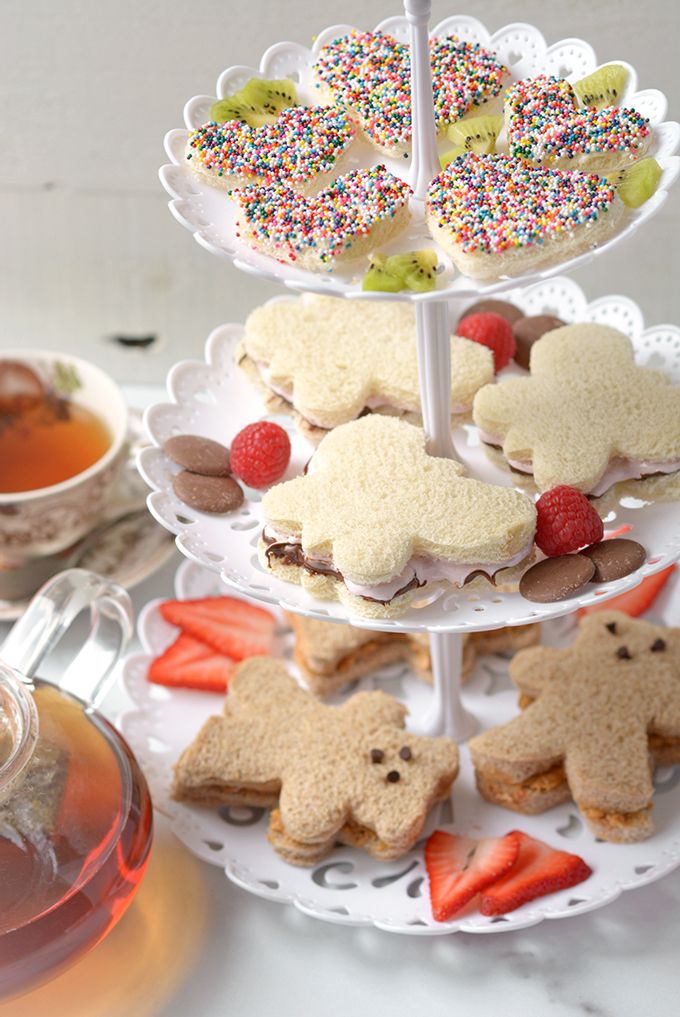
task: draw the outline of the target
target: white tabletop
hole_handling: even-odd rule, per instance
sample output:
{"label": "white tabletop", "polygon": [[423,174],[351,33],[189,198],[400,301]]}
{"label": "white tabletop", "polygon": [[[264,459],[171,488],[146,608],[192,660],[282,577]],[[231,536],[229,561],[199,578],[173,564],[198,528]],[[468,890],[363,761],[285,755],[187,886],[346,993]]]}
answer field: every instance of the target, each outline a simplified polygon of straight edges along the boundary
{"label": "white tabletop", "polygon": [[[573,1017],[574,1013],[610,1017],[660,1017],[676,1013],[680,994],[680,870],[655,884],[625,894],[603,910],[514,932],[429,938],[403,937],[366,928],[356,929],[318,922],[289,907],[261,900],[230,884],[221,870],[194,859],[172,836],[165,818],[157,814],[155,840],[149,868],[136,899],[109,937],[85,958],[48,985],[0,1007],[0,1017],[270,1017],[300,1017],[324,1013],[324,1017],[431,1017],[458,1014],[468,1017]],[[151,598],[171,595],[179,555],[131,593],[137,611]],[[117,714],[123,702],[121,689],[114,689],[105,704],[106,713]],[[157,392],[127,390],[137,406]]]}

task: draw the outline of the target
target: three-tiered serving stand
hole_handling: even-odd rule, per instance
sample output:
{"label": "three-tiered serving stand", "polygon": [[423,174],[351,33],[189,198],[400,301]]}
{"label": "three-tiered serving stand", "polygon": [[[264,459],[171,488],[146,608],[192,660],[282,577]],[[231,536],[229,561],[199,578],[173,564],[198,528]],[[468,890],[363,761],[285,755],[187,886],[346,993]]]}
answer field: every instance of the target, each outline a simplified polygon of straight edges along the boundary
{"label": "three-tiered serving stand", "polygon": [[[627,523],[648,552],[646,562],[638,572],[617,581],[587,588],[579,596],[553,604],[535,604],[493,587],[429,592],[399,618],[387,621],[352,616],[341,603],[316,600],[300,587],[273,578],[258,562],[256,548],[263,521],[257,492],[251,492],[242,510],[232,516],[210,517],[181,504],[171,488],[175,468],[162,451],[163,442],[174,433],[199,433],[227,443],[240,428],[262,414],[258,399],[238,377],[232,355],[244,329],[237,324],[219,327],[207,340],[205,363],[187,361],[174,366],[167,381],[172,402],[149,409],[145,423],[155,445],[142,451],[138,466],[153,490],[147,502],[153,515],[177,536],[178,548],[190,559],[219,574],[224,583],[245,595],[312,617],[374,629],[430,633],[434,688],[427,703],[412,711],[410,727],[422,733],[448,735],[463,743],[477,728],[477,718],[462,705],[460,686],[463,633],[551,620],[625,591],[680,557],[680,521],[674,504],[648,503],[625,497],[612,504],[605,522],[609,531]],[[680,141],[680,126],[665,122],[666,100],[657,90],[637,91],[636,72],[630,67],[624,102],[649,117],[654,131],[651,152],[663,169],[658,191],[638,210],[627,211],[622,225],[607,242],[565,263],[486,285],[459,275],[441,250],[437,290],[427,293],[374,294],[361,292],[361,268],[352,265],[321,275],[275,261],[251,249],[235,231],[235,204],[191,174],[185,156],[187,130],[171,131],[165,142],[172,163],[159,171],[173,213],[202,246],[248,272],[280,282],[292,291],[311,291],[345,298],[410,300],[415,304],[422,410],[430,453],[462,460],[471,476],[505,485],[513,484],[510,475],[486,461],[473,427],[450,429],[450,334],[464,307],[476,299],[513,288],[512,299],[528,313],[554,312],[567,321],[592,320],[614,325],[631,336],[639,363],[659,366],[680,383],[680,330],[668,325],[644,331],[639,312],[627,298],[611,297],[587,306],[577,286],[555,272],[580,265],[618,243],[661,207],[680,167],[675,151]],[[325,884],[273,858],[257,827],[235,825],[240,831],[235,858],[222,843],[217,854],[231,879],[262,895],[293,902],[302,909],[334,921],[367,922],[407,932],[489,931],[523,925],[600,905],[612,897],[612,890],[585,893],[561,909],[549,900],[509,916],[503,921],[435,923],[421,910],[415,919],[373,913],[367,900],[356,909],[317,907],[312,889]],[[413,142],[411,158],[380,158],[392,172],[411,182],[411,225],[387,248],[388,252],[434,246],[424,224],[424,200],[430,180],[439,172],[428,42],[430,0],[404,0],[405,17],[390,18],[376,27],[403,41],[411,39]],[[452,34],[494,50],[515,79],[546,72],[575,80],[596,69],[595,53],[587,43],[571,38],[548,48],[538,30],[523,24],[509,25],[491,36],[477,20],[457,15],[436,26],[433,35]],[[274,45],[263,56],[259,70],[233,66],[218,78],[217,96],[231,95],[252,76],[294,79],[302,101],[316,103],[311,67],[321,46],[352,28],[341,24],[319,34],[311,51],[291,42]],[[618,877],[616,890],[654,878],[680,862],[680,829],[670,821],[658,844],[666,861]],[[286,478],[298,474],[313,450],[285,419],[278,421],[291,430],[293,454]],[[185,121],[189,130],[207,121],[214,97],[199,96],[186,103]],[[203,822],[187,807],[170,806],[187,842],[205,856],[188,829],[200,829]],[[379,157],[361,140],[350,149],[349,167],[374,165]],[[364,873],[366,887],[375,883],[371,873],[386,868],[366,857],[351,862],[352,871]],[[477,799],[468,819],[468,832],[476,810],[504,814],[490,825],[512,826],[513,817]],[[525,826],[555,832],[555,809],[548,820],[533,816]],[[278,871],[275,879],[250,870],[255,856]],[[141,710],[147,709],[135,676],[130,681]],[[607,865],[617,870],[616,849],[606,845]],[[248,849],[244,856],[243,828],[249,831]],[[483,717],[487,726],[513,714],[499,718]]]}

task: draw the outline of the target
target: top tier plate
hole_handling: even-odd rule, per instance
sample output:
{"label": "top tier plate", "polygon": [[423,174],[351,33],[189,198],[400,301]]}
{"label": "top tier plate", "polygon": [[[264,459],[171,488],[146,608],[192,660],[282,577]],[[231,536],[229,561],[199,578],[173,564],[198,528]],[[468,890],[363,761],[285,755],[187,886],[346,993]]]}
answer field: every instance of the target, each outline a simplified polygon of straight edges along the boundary
{"label": "top tier plate", "polygon": [[[664,121],[667,108],[666,96],[654,88],[638,91],[637,74],[631,66],[619,60],[630,72],[620,104],[633,108],[651,120],[654,138],[648,154],[656,159],[664,170],[657,191],[640,209],[626,210],[620,226],[607,242],[584,253],[538,271],[485,283],[461,275],[442,251],[437,252],[444,270],[439,277],[437,290],[426,293],[363,293],[360,288],[365,259],[326,273],[309,272],[258,253],[235,234],[236,204],[222,191],[201,182],[190,170],[185,155],[188,130],[182,128],[168,132],[164,144],[171,163],[160,168],[160,180],[172,199],[168,206],[177,220],[191,232],[198,243],[213,254],[230,259],[236,267],[294,289],[352,297],[427,301],[444,297],[474,298],[543,279],[560,272],[569,271],[616,245],[663,206],[669,188],[680,171],[680,159],[673,155],[680,142],[680,124]],[[538,29],[523,23],[509,24],[492,35],[476,18],[455,15],[437,24],[430,35],[454,35],[492,50],[510,70],[512,81],[545,73],[577,80],[599,67],[592,46],[580,39],[565,39],[549,47]],[[320,47],[353,29],[348,25],[335,25],[319,33],[311,50],[293,42],[281,42],[268,49],[261,59],[259,70],[241,65],[228,68],[219,77],[215,93],[221,98],[234,93],[251,77],[294,79],[302,102],[318,105],[318,93],[312,82],[312,68]],[[411,169],[411,158],[387,158],[362,141],[356,140],[349,151],[345,170],[384,163],[391,172],[408,181]],[[388,253],[436,246],[424,223],[422,202],[411,201],[412,223],[385,249]],[[197,96],[189,100],[183,112],[187,129],[194,129],[207,121],[215,96]],[[375,28],[407,42],[409,25],[404,17],[393,17],[382,22]]]}

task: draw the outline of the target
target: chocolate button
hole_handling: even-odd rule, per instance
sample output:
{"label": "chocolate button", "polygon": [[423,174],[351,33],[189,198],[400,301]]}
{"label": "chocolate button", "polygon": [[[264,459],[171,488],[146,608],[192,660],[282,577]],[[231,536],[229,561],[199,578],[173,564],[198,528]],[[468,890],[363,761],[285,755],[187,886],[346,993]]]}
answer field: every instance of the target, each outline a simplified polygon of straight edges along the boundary
{"label": "chocolate button", "polygon": [[513,331],[517,346],[514,360],[520,366],[528,370],[531,347],[547,332],[565,325],[564,321],[554,316],[548,315],[525,316],[513,322]]}
{"label": "chocolate button", "polygon": [[588,556],[594,563],[595,571],[591,582],[600,583],[616,580],[623,577],[635,571],[645,562],[646,556],[645,548],[637,542],[626,538],[617,538],[599,542],[584,549],[580,554]]}
{"label": "chocolate button", "polygon": [[244,494],[238,483],[231,477],[216,477],[204,476],[184,470],[173,477],[172,483],[175,494],[187,505],[199,511],[214,514],[221,514],[233,511],[244,502]]}
{"label": "chocolate button", "polygon": [[163,449],[170,458],[184,469],[196,474],[213,477],[223,477],[228,475],[230,471],[230,454],[228,449],[221,444],[211,439],[194,435],[179,435],[168,439],[163,445]]}
{"label": "chocolate button", "polygon": [[493,312],[504,318],[512,326],[517,321],[523,317],[523,312],[514,305],[509,302],[495,299],[486,299],[477,302],[465,311],[459,321],[472,314]]}
{"label": "chocolate button", "polygon": [[552,603],[568,598],[577,592],[592,579],[595,569],[593,562],[588,558],[580,554],[571,554],[546,559],[530,567],[520,579],[519,588],[520,594],[529,600],[541,603]]}

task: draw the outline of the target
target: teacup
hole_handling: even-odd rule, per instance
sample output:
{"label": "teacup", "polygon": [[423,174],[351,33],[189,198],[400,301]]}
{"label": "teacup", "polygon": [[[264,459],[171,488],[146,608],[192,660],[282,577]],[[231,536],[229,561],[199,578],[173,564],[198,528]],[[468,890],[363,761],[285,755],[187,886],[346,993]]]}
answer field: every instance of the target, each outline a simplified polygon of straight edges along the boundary
{"label": "teacup", "polygon": [[113,380],[100,368],[77,357],[55,351],[11,349],[0,351],[2,361],[17,361],[44,377],[58,372],[69,381],[68,401],[95,414],[109,431],[110,443],[107,449],[93,464],[59,483],[15,492],[0,493],[0,568],[10,569],[19,567],[32,559],[60,552],[76,543],[96,524],[125,465],[128,454],[127,442],[128,412],[122,392]]}

